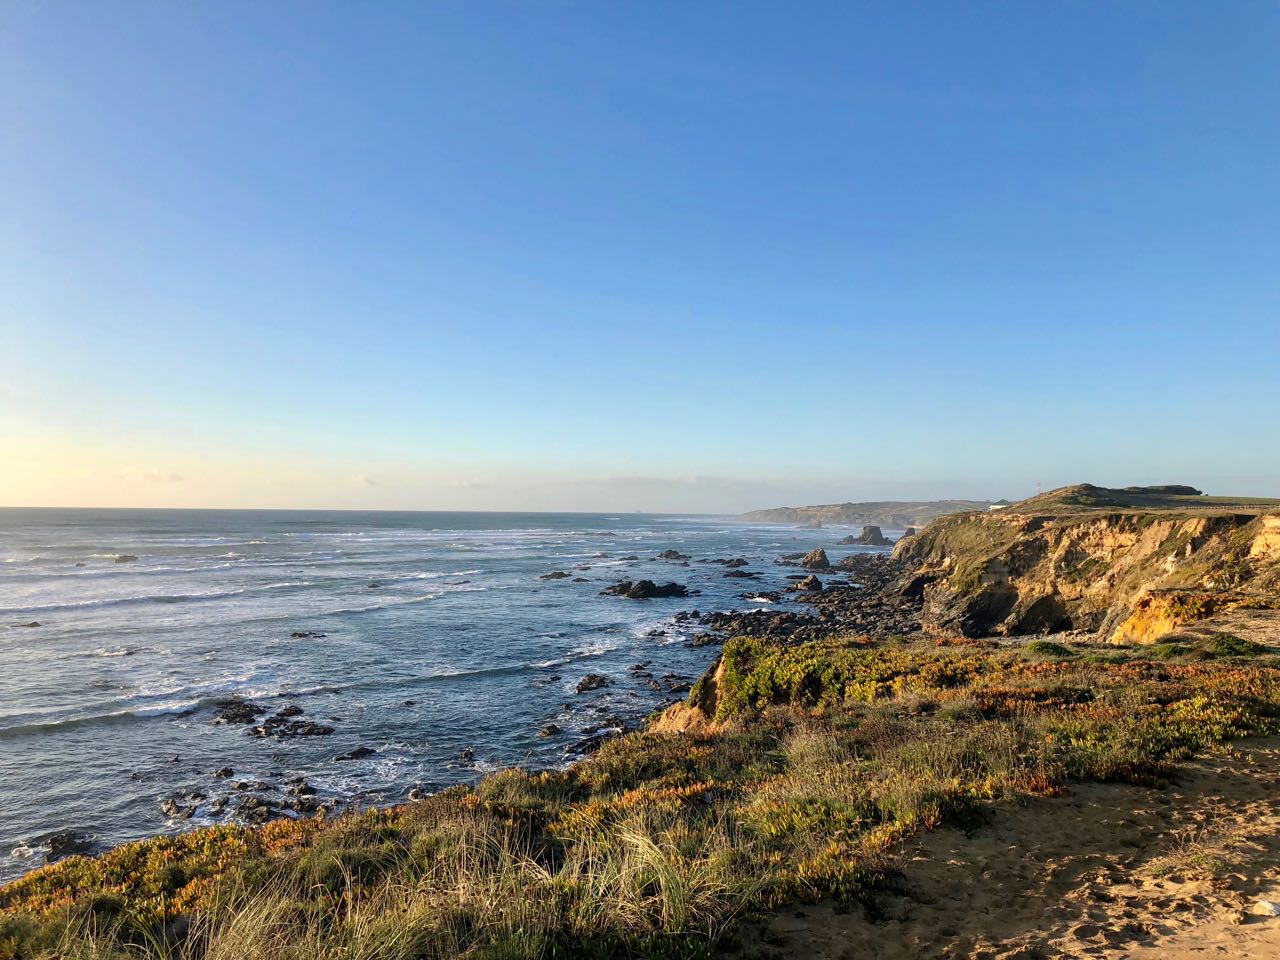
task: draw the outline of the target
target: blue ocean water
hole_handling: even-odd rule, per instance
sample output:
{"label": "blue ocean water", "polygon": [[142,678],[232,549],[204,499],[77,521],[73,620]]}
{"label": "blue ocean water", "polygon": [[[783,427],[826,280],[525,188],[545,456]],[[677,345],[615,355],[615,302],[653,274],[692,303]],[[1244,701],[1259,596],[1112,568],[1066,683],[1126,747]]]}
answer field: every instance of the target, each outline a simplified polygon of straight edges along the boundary
{"label": "blue ocean water", "polygon": [[[431,790],[477,778],[496,766],[564,764],[567,747],[620,718],[637,720],[672,697],[667,688],[702,673],[717,649],[684,643],[693,628],[672,622],[677,611],[760,607],[741,595],[780,588],[794,571],[771,562],[781,552],[825,547],[834,559],[849,550],[832,547],[844,530],[806,530],[708,517],[558,514],[3,509],[0,523],[0,880],[43,863],[42,836],[65,828],[86,832],[99,847],[218,820],[203,803],[192,819],[171,820],[159,806],[171,794],[199,790],[211,800],[234,787],[211,773],[227,765],[271,795],[290,777],[304,776],[323,800],[367,805],[398,802],[412,789]],[[272,710],[295,703],[307,718],[335,728],[331,736],[255,739],[244,727],[213,722],[213,702],[228,695],[242,695]],[[641,578],[684,583],[701,596],[635,601],[598,595],[612,581]],[[726,579],[724,567],[701,560],[745,556],[759,580]],[[610,686],[578,695],[575,684],[588,671],[606,676]],[[630,668],[645,661],[654,677],[674,674],[657,689]],[[687,568],[655,557],[669,548],[693,557]],[[376,751],[358,760],[335,762],[335,757],[360,746]],[[557,569],[572,574],[562,580],[539,579]],[[561,733],[538,736],[552,722]]]}

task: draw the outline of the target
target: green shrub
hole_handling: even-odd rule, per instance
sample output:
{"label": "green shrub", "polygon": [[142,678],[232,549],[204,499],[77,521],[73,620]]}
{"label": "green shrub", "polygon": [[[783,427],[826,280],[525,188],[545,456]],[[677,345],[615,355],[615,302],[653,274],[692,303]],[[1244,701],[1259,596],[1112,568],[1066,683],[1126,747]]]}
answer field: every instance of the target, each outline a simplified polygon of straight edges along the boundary
{"label": "green shrub", "polygon": [[1061,658],[1070,658],[1076,656],[1076,652],[1062,644],[1045,640],[1033,640],[1024,645],[1023,650],[1028,654]]}

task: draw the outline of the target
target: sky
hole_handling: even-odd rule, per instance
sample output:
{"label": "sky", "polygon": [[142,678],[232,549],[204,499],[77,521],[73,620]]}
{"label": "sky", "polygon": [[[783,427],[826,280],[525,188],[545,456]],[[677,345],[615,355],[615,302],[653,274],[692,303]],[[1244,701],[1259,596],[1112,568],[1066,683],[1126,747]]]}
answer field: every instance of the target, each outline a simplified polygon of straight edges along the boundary
{"label": "sky", "polygon": [[1064,483],[1188,482],[1217,494],[1280,495],[1280,8],[1275,2],[921,3],[219,2],[0,2],[0,505],[699,511],[866,499],[1017,498]]}

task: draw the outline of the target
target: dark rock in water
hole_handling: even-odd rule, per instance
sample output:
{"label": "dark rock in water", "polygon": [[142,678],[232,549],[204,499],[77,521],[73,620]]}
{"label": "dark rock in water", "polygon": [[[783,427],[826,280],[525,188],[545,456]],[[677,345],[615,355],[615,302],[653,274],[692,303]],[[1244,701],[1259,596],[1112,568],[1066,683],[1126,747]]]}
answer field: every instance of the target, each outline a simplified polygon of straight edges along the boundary
{"label": "dark rock in water", "polygon": [[583,583],[590,582],[588,578],[580,577],[576,577],[571,581],[577,583]]}
{"label": "dark rock in water", "polygon": [[812,574],[796,582],[786,589],[801,592],[821,592],[823,589],[823,584],[816,576]]}
{"label": "dark rock in water", "polygon": [[560,727],[553,723],[549,723],[539,732],[539,736],[544,738],[554,736],[560,734],[562,731]]}
{"label": "dark rock in water", "polygon": [[252,736],[261,737],[325,736],[330,735],[335,731],[333,727],[310,721],[297,720],[289,722],[285,721],[276,722],[275,718],[271,718],[263,724],[252,728],[250,732]]}
{"label": "dark rock in water", "polygon": [[233,784],[233,788],[239,792],[261,791],[272,789],[271,785],[264,781],[256,780],[250,781],[239,781]]}
{"label": "dark rock in water", "polygon": [[723,575],[726,578],[734,578],[743,579],[756,578],[757,574],[748,571],[738,570],[727,570]]}
{"label": "dark rock in water", "polygon": [[431,793],[420,785],[415,785],[406,793],[406,799],[411,802],[416,802],[427,798]]}
{"label": "dark rock in water", "polygon": [[246,796],[239,801],[236,808],[236,812],[241,818],[250,823],[257,824],[265,823],[276,816],[277,811],[273,804],[260,798],[250,796]]}
{"label": "dark rock in water", "polygon": [[474,748],[468,747],[460,751],[456,754],[456,759],[466,762],[474,761],[476,754]]}
{"label": "dark rock in water", "polygon": [[577,693],[582,693],[606,687],[610,685],[608,678],[598,674],[588,673],[578,683],[575,688]]}
{"label": "dark rock in water", "polygon": [[368,588],[379,588],[383,585],[380,582],[374,581],[367,584]]}
{"label": "dark rock in water", "polygon": [[739,595],[740,599],[752,602],[765,602],[776,603],[781,601],[782,597],[781,593],[777,591],[762,591],[757,593],[744,593]]}
{"label": "dark rock in water", "polygon": [[853,542],[859,545],[886,546],[893,542],[885,538],[880,526],[868,525],[863,527],[862,532]]}
{"label": "dark rock in water", "polygon": [[610,732],[587,737],[566,747],[564,752],[568,756],[586,756],[597,752],[604,744],[619,734]]}
{"label": "dark rock in water", "polygon": [[[707,632],[702,632],[692,635],[686,642],[688,646],[697,647],[716,645],[725,643],[726,635]],[[656,685],[653,689],[659,689]]]}
{"label": "dark rock in water", "polygon": [[27,623],[18,625],[27,628],[36,628],[41,626],[40,622],[36,621],[32,621]]}
{"label": "dark rock in water", "polygon": [[87,855],[93,851],[93,844],[89,836],[80,831],[68,829],[55,832],[38,839],[35,843],[47,845],[49,849],[45,859],[48,864],[70,856]]}
{"label": "dark rock in water", "polygon": [[333,727],[302,719],[292,719],[303,714],[302,708],[295,704],[289,704],[265,720],[259,725],[251,728],[249,732],[254,737],[265,737],[325,736],[334,733]]}
{"label": "dark rock in water", "polygon": [[801,565],[806,569],[819,570],[825,570],[830,568],[830,564],[827,556],[825,552],[822,548],[818,548],[804,555],[801,561]]}
{"label": "dark rock in water", "polygon": [[304,816],[309,816],[314,814],[321,809],[321,805],[311,797],[286,798],[281,805],[282,809],[290,810]]}
{"label": "dark rock in water", "polygon": [[639,557],[636,555],[629,555],[618,558],[623,561],[638,561]]}
{"label": "dark rock in water", "polygon": [[671,561],[688,561],[691,557],[673,549],[668,549],[657,555],[655,559],[659,559]]}
{"label": "dark rock in water", "polygon": [[224,766],[214,771],[213,776],[220,779],[225,779],[235,775],[234,769],[228,766]]}
{"label": "dark rock in water", "polygon": [[290,796],[298,797],[307,796],[314,796],[316,792],[315,788],[306,782],[304,778],[299,776],[291,779],[288,784],[286,791]]}
{"label": "dark rock in water", "polygon": [[794,552],[792,553],[784,553],[779,556],[778,561],[786,563],[800,560],[806,555],[801,552]]}
{"label": "dark rock in water", "polygon": [[689,595],[688,589],[684,586],[673,582],[669,582],[663,585],[656,585],[653,580],[644,579],[637,581],[621,581],[603,590],[600,594],[620,596],[630,599],[645,599],[671,597],[685,597]]}
{"label": "dark rock in water", "polygon": [[260,714],[266,712],[266,708],[245,700],[239,697],[228,697],[215,702],[215,723],[246,724],[255,722]]}
{"label": "dark rock in water", "polygon": [[337,756],[333,758],[335,762],[350,761],[366,758],[377,754],[376,750],[365,746],[361,746],[345,753]]}
{"label": "dark rock in water", "polygon": [[138,556],[129,554],[119,554],[114,559],[115,563],[133,562],[139,560]]}
{"label": "dark rock in water", "polygon": [[290,634],[292,639],[318,639],[326,637],[326,634],[321,632],[307,631],[295,631]]}
{"label": "dark rock in water", "polygon": [[160,806],[163,813],[168,817],[175,819],[189,819],[195,812],[196,807],[193,805],[188,806],[180,803],[178,798],[174,797],[164,799]]}
{"label": "dark rock in water", "polygon": [[540,576],[540,580],[555,580],[564,579],[570,577],[570,573],[563,571],[554,571]]}
{"label": "dark rock in water", "polygon": [[748,561],[744,558],[739,557],[728,560],[725,565],[730,568],[739,568],[748,566]]}

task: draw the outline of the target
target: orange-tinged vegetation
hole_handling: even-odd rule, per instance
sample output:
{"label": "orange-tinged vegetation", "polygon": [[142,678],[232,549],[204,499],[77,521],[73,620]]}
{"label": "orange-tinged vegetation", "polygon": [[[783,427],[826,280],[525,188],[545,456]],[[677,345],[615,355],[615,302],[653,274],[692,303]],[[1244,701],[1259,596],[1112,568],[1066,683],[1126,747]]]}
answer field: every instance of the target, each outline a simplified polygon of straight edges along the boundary
{"label": "orange-tinged vegetation", "polygon": [[637,734],[609,743],[595,756],[563,771],[504,771],[411,805],[324,820],[278,821],[261,828],[218,827],[126,845],[97,858],[75,858],[38,871],[0,890],[0,958],[152,956],[196,960],[235,956],[403,958],[581,956],[709,956],[742,913],[798,900],[864,898],[874,891],[900,841],[915,831],[981,822],[985,806],[1030,795],[1053,796],[1082,778],[1160,784],[1185,757],[1233,738],[1280,732],[1280,669],[1269,652],[1224,642],[1193,647],[1089,648],[1040,641],[1019,649],[972,642],[881,641],[839,637],[797,645],[740,637],[726,644],[721,664],[691,692],[689,711],[709,710],[703,734]]}

